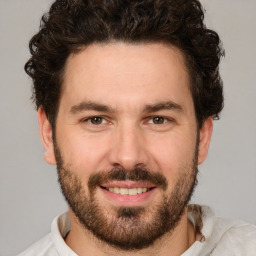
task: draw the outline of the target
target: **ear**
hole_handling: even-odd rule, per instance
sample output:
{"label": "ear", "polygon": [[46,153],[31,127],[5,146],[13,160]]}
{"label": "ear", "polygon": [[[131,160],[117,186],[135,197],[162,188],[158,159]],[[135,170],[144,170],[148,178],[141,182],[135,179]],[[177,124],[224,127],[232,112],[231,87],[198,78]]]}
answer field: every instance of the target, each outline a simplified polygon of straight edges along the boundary
{"label": "ear", "polygon": [[48,164],[55,165],[56,163],[54,151],[54,146],[52,136],[52,127],[42,107],[41,106],[38,110],[38,116],[39,130],[43,146],[44,146],[45,152],[44,158],[45,160]]}
{"label": "ear", "polygon": [[212,117],[208,117],[204,122],[201,129],[200,128],[199,142],[199,146],[198,161],[198,165],[202,163],[203,163],[207,156],[211,138],[213,127],[213,121]]}

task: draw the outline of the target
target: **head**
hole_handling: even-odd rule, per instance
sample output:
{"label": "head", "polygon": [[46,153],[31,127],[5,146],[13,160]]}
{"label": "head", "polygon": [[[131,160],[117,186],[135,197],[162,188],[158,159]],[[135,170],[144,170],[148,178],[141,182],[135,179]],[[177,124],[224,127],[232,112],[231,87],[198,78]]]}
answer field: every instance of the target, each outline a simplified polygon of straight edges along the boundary
{"label": "head", "polygon": [[[48,13],[43,16],[39,32],[31,39],[30,46],[32,56],[25,66],[27,73],[32,77],[34,84],[34,99],[39,112],[39,120],[42,139],[47,152],[46,159],[48,163],[57,165],[62,190],[71,210],[84,228],[102,240],[114,246],[124,249],[139,249],[152,245],[158,238],[175,229],[183,215],[196,183],[197,165],[204,161],[209,145],[212,127],[212,119],[218,117],[223,105],[222,85],[218,70],[219,59],[223,53],[218,35],[204,26],[202,7],[198,1],[180,1],[170,0],[148,1],[102,1],[69,0],[55,2]],[[131,193],[130,196],[121,194]]]}
{"label": "head", "polygon": [[210,116],[217,119],[223,107],[222,82],[219,75],[218,68],[220,57],[224,54],[217,33],[206,28],[203,22],[204,14],[200,2],[196,0],[189,1],[170,1],[166,0],[154,1],[109,1],[57,0],[52,5],[49,12],[42,17],[40,31],[30,40],[30,49],[32,56],[25,66],[26,73],[32,77],[34,85],[33,90],[33,98],[37,108],[42,107],[54,128],[59,106],[60,97],[62,89],[62,80],[66,62],[71,53],[79,52],[84,47],[96,43],[105,43],[116,41],[134,44],[156,42],[162,42],[178,48],[184,57],[190,78],[190,87],[195,107],[199,128],[205,119]]}

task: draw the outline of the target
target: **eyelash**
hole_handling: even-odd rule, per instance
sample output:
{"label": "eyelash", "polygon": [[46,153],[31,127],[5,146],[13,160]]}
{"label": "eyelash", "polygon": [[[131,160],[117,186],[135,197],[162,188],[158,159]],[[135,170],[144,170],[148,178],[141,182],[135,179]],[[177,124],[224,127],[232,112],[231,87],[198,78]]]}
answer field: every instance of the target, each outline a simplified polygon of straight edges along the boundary
{"label": "eyelash", "polygon": [[102,125],[102,123],[97,125],[98,124],[93,124],[92,121],[93,119],[98,118],[105,121],[103,124],[106,123],[107,121],[105,120],[107,119],[101,116],[94,116],[87,118],[81,121],[83,122],[87,122],[91,124],[92,125],[93,125],[97,126]]}
{"label": "eyelash", "polygon": [[[88,122],[89,123],[94,126],[98,126],[103,125],[107,123],[107,119],[105,117],[101,116],[94,116],[87,118],[81,121],[84,123]],[[149,123],[155,125],[153,124],[158,125],[163,125],[167,123],[168,122],[173,122],[174,120],[170,118],[167,118],[163,116],[158,115],[160,116],[153,116],[148,118],[147,121]],[[103,122],[104,123],[97,124],[93,124],[92,120],[98,118],[102,120]],[[157,118],[163,119],[163,123],[158,124],[154,123],[154,119],[158,119]]]}
{"label": "eyelash", "polygon": [[[154,116],[149,119],[149,120],[151,124],[160,125],[162,125],[168,122],[169,121],[171,120],[167,118],[162,116]],[[155,119],[156,120],[159,119],[163,121],[163,123],[159,123],[159,124],[154,123]]]}

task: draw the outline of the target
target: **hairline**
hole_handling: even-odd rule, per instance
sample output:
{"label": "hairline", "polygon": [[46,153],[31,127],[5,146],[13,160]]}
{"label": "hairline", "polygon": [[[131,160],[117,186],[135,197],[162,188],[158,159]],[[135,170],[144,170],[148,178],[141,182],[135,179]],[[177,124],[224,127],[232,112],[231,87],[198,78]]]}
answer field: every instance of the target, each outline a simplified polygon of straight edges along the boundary
{"label": "hairline", "polygon": [[176,51],[182,57],[180,58],[184,65],[185,70],[188,76],[188,84],[191,95],[193,102],[195,112],[196,122],[199,129],[200,129],[202,124],[204,120],[200,120],[197,114],[196,109],[193,92],[192,91],[195,78],[192,75],[191,67],[189,65],[189,60],[188,55],[184,54],[184,50],[172,43],[165,40],[132,40],[112,39],[102,41],[95,41],[91,43],[84,45],[78,45],[72,49],[66,59],[64,64],[62,68],[59,72],[59,87],[60,85],[58,101],[56,105],[54,116],[51,121],[51,126],[55,129],[56,127],[57,119],[61,100],[64,88],[63,87],[66,71],[66,69],[69,59],[89,47],[95,45],[104,46],[114,44],[122,43],[128,45],[134,46],[139,45],[143,45],[158,44],[166,46]]}

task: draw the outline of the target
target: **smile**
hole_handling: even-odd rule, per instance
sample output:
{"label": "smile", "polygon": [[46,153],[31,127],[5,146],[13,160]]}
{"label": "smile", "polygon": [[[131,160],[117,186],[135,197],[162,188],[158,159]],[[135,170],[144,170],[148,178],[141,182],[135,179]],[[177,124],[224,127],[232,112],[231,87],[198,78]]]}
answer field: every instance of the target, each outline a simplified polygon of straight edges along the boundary
{"label": "smile", "polygon": [[135,181],[127,180],[125,181],[112,181],[108,183],[102,184],[99,187],[105,196],[106,199],[110,201],[116,205],[131,206],[140,206],[145,203],[148,202],[157,191],[157,187],[153,184],[148,182],[142,181]]}
{"label": "smile", "polygon": [[105,189],[113,193],[123,195],[131,195],[131,196],[144,193],[149,191],[151,189],[149,188],[141,188],[143,187],[135,188],[131,188],[115,187],[102,187]]}

